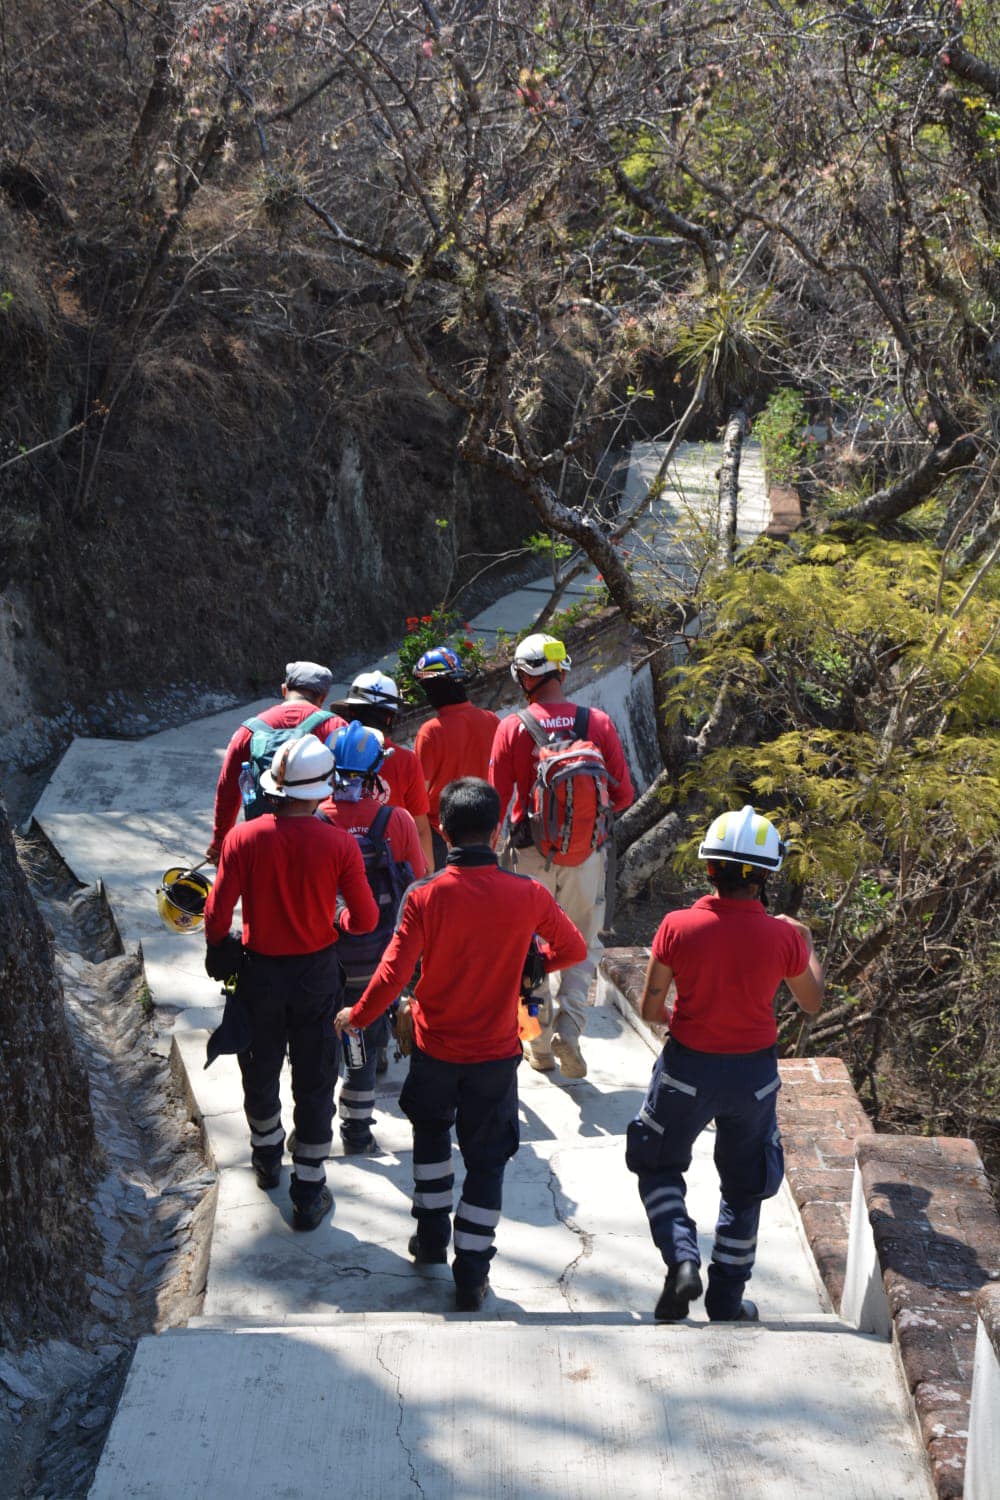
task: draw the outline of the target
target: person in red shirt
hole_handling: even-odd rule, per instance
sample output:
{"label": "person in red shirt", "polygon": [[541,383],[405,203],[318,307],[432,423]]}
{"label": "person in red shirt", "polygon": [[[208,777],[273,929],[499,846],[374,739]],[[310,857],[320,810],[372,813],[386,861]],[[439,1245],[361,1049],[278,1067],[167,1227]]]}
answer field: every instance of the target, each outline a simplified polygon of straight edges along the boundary
{"label": "person in red shirt", "polygon": [[427,788],[415,752],[392,741],[389,734],[402,700],[395,680],[378,670],[361,674],[354,679],[348,697],[332,705],[348,719],[382,731],[386,753],[380,772],[391,805],[406,808],[416,824],[427,868],[433,868],[434,860]]}
{"label": "person in red shirt", "polygon": [[477,1311],[486,1296],[495,1230],[500,1216],[505,1164],[519,1149],[516,1069],[522,1057],[517,1022],[521,980],[533,936],[549,973],[579,961],[586,952],[583,938],[542,885],[500,870],[493,848],[499,831],[500,805],[494,789],[478,778],[462,778],[446,786],[440,801],[441,824],[451,847],[445,868],[411,886],[405,895],[395,934],[361,1000],[336,1016],[336,1028],[366,1026],[399,996],[420,959],[423,963],[412,1006],[415,1042],[399,1103],[413,1125],[414,1190],[412,1213],[418,1224],[408,1249],[418,1263],[445,1263],[451,1232],[454,1176],[451,1153],[451,1126],[455,1125],[466,1174],[454,1221],[456,1306],[461,1310]]}
{"label": "person in red shirt", "polygon": [[[339,1044],[330,1024],[343,992],[335,920],[345,933],[373,930],[379,917],[358,847],[351,835],[312,816],[328,792],[334,765],[333,753],[311,734],[280,746],[260,783],[275,810],[232,828],[223,841],[217,878],[205,907],[206,967],[215,978],[214,952],[228,943],[231,920],[238,900],[242,902],[242,957],[238,970],[236,995],[251,1024],[250,1047],[238,1054],[255,1174],[262,1189],[278,1185],[285,1137],[281,1123],[279,1079],[286,1051],[290,1057],[295,1129],[291,1144],[293,1166],[290,1189],[295,1229],[314,1230],[333,1203],[325,1182],[325,1160],[330,1155],[334,1092],[339,1066]],[[338,896],[345,903],[338,916]]]}
{"label": "person in red shirt", "polygon": [[[785,851],[774,826],[748,806],[715,819],[699,849],[715,892],[664,918],[654,938],[641,1004],[642,1019],[661,1024],[669,1020],[670,1035],[654,1068],[644,1104],[627,1131],[627,1166],[635,1173],[653,1238],[668,1269],[654,1316],[658,1322],[679,1322],[702,1291],[696,1226],[686,1210],[684,1178],[698,1134],[715,1119],[715,1157],[722,1193],[704,1304],[710,1321],[754,1321],[758,1310],[742,1294],[754,1265],[761,1202],[778,1191],[783,1177],[783,1156],[776,1119],[778,1077],[774,996],[783,980],[804,1012],[816,1014],[823,1000],[823,976],[807,926],[787,915],[769,916],[763,902],[768,871],[780,869]],[[676,986],[676,1001],[669,1019],[664,1005],[671,982]]]}
{"label": "person in red shirt", "polygon": [[[502,719],[491,750],[489,779],[497,789],[504,812],[510,807],[510,857],[513,868],[539,880],[549,889],[586,938],[588,951],[585,961],[562,973],[553,988],[553,1018],[534,1041],[526,1045],[525,1054],[533,1069],[552,1072],[557,1061],[563,1074],[570,1078],[586,1077],[587,1067],[579,1042],[585,1028],[589,991],[603,947],[599,934],[604,924],[607,848],[596,848],[583,863],[574,866],[550,865],[533,845],[526,815],[536,767],[536,743],[516,713]],[[519,642],[511,669],[543,731],[571,739],[578,706],[565,698],[562,685],[571,662],[562,643],[550,635],[534,634]],[[609,792],[612,810],[619,813],[632,803],[634,792],[618,733],[608,715],[596,708],[590,708],[586,736],[602,752],[609,776]]]}
{"label": "person in red shirt", "polygon": [[[372,894],[380,904],[380,923],[361,945],[341,941],[341,959],[346,970],[348,998],[358,998],[370,979],[392,935],[398,911],[394,895],[427,872],[414,821],[404,808],[387,806],[377,775],[383,758],[382,732],[355,723],[340,729],[332,745],[336,766],[332,796],[319,807],[318,816],[349,833],[374,865]],[[378,1149],[372,1132],[376,1075],[387,1069],[388,1019],[384,1014],[364,1030],[365,1059],[360,1067],[348,1067],[338,1102],[341,1137],[345,1155],[371,1154]],[[387,815],[382,833],[386,859],[377,866],[377,847],[372,841],[383,809]]]}
{"label": "person in red shirt", "polygon": [[[314,662],[291,662],[285,668],[285,679],[281,686],[282,701],[263,711],[257,718],[276,729],[294,728],[321,709],[332,685],[332,673]],[[253,731],[244,723],[232,735],[226,750],[216,789],[211,841],[206,851],[206,860],[216,865],[224,837],[238,820],[242,800],[239,782],[242,765],[247,759]],[[343,725],[344,719],[332,713],[316,723],[311,732],[324,742]]]}
{"label": "person in red shirt", "polygon": [[457,654],[445,645],[427,651],[417,661],[413,673],[436,714],[418,728],[414,747],[428,791],[435,868],[442,868],[447,854],[447,845],[440,828],[439,807],[441,791],[451,781],[468,775],[487,779],[492,743],[500,721],[496,714],[469,703],[464,685],[469,675]]}

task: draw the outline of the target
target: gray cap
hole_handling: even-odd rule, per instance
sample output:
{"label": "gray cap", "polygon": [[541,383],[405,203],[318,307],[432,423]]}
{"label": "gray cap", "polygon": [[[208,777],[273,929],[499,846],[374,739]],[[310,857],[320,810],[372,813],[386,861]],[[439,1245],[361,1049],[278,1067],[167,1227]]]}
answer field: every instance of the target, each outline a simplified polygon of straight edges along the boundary
{"label": "gray cap", "polygon": [[332,687],[333,675],[329,669],[316,663],[308,661],[297,661],[286,664],[284,683],[289,688],[312,694],[327,695]]}

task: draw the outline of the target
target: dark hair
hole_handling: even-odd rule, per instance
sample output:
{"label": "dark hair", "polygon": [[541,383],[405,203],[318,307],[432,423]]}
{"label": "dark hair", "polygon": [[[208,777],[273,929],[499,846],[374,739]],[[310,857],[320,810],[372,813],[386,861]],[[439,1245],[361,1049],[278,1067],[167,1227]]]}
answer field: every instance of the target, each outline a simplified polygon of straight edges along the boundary
{"label": "dark hair", "polygon": [[446,677],[433,677],[421,681],[420,685],[428,701],[435,709],[468,701],[464,686]]}
{"label": "dark hair", "polygon": [[441,793],[439,811],[440,823],[450,843],[458,845],[488,843],[500,819],[501,812],[499,797],[495,789],[486,781],[475,777],[463,777],[448,783]]}
{"label": "dark hair", "polygon": [[767,873],[763,868],[751,868],[749,875],[744,875],[745,865],[729,861],[710,861],[707,865],[707,878],[721,896],[736,896],[749,893],[751,887],[757,887],[762,899],[765,889]]}

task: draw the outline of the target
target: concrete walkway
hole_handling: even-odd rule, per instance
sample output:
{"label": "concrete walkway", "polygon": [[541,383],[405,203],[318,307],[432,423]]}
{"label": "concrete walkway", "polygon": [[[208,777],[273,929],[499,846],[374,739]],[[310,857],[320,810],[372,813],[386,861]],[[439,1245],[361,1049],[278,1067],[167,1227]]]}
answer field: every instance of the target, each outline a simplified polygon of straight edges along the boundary
{"label": "concrete walkway", "polygon": [[[237,1069],[228,1057],[203,1072],[204,1042],[217,1014],[217,988],[201,972],[202,941],[169,935],[157,920],[152,892],[167,863],[195,856],[207,840],[213,784],[232,716],[223,716],[138,743],[77,741],[38,805],[36,817],[81,880],[103,877],[127,947],[141,944],[155,1000],[176,1009],[175,1034],[219,1173],[219,1200],[204,1312],[197,1326],[141,1341],[92,1492],[96,1500],[135,1496],[253,1500],[339,1491],[352,1497],[587,1497],[666,1497],[692,1487],[711,1497],[924,1496],[928,1485],[889,1344],[849,1331],[829,1312],[787,1192],[766,1206],[755,1289],[765,1319],[759,1328],[711,1327],[699,1307],[685,1326],[656,1327],[650,1314],[663,1277],[623,1155],[623,1130],[641,1099],[653,1057],[648,1044],[614,1010],[595,1008],[586,1041],[591,1074],[580,1083],[521,1072],[523,1147],[510,1168],[491,1296],[478,1317],[454,1314],[448,1268],[415,1269],[404,1248],[410,1231],[408,1129],[396,1106],[403,1065],[393,1064],[377,1103],[380,1156],[335,1160],[328,1169],[336,1204],[330,1220],[310,1236],[292,1232],[286,1186],[261,1194],[250,1172]],[[691,1206],[701,1226],[711,1231],[717,1198],[709,1135],[702,1139],[691,1176]]]}
{"label": "concrete walkway", "polygon": [[[309,1236],[292,1232],[286,1185],[262,1194],[251,1173],[237,1068],[230,1057],[203,1071],[205,1041],[220,1012],[218,989],[202,972],[202,940],[168,934],[156,917],[154,888],[167,865],[195,861],[208,841],[213,788],[225,744],[240,714],[229,712],[141,742],[75,741],[35,810],[37,820],[81,881],[103,878],[126,948],[141,947],[155,1004],[175,1013],[174,1036],[219,1174],[219,1199],[203,1315],[188,1328],[141,1340],[91,1494],[96,1499],[269,1500],[275,1495],[483,1500],[642,1500],[691,1493],[727,1500],[748,1497],[917,1497],[929,1494],[923,1456],[889,1344],[848,1330],[828,1306],[787,1191],[765,1206],[754,1290],[764,1321],[757,1327],[709,1326],[699,1303],[683,1326],[658,1327],[651,1318],[663,1275],[624,1156],[623,1131],[642,1098],[654,1055],[648,1038],[611,1008],[595,1008],[585,1041],[590,1076],[575,1083],[521,1069],[522,1149],[510,1167],[489,1299],[478,1316],[455,1314],[448,1268],[414,1268],[405,1250],[411,1228],[409,1132],[396,1104],[404,1066],[394,1062],[377,1099],[378,1156],[332,1160],[327,1171],[336,1204],[330,1219]],[[709,1134],[700,1141],[690,1178],[690,1206],[709,1239],[718,1201]]]}

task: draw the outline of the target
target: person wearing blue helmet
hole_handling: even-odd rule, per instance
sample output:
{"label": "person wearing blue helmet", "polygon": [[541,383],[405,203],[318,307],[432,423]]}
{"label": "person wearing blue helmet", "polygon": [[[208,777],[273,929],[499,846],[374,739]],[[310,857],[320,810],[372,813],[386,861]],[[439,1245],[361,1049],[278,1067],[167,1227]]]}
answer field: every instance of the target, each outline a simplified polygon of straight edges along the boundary
{"label": "person wearing blue helmet", "polygon": [[[356,720],[340,729],[329,741],[335,760],[333,795],[321,805],[317,815],[351,835],[362,853],[369,886],[380,913],[376,928],[361,937],[341,936],[337,951],[345,976],[348,999],[357,998],[370,979],[391,937],[403,892],[413,879],[425,874],[425,861],[414,819],[404,808],[387,805],[379,774],[384,756],[383,733]],[[376,1075],[387,1067],[388,1021],[383,1015],[365,1030],[365,1060],[360,1067],[347,1067],[338,1102],[341,1139],[345,1155],[369,1154],[378,1149],[372,1132]]]}
{"label": "person wearing blue helmet", "polygon": [[414,747],[427,786],[435,870],[444,867],[448,846],[441,829],[439,811],[441,793],[449,782],[465,777],[487,778],[491,747],[500,721],[495,714],[469,702],[465,686],[469,675],[457,652],[443,644],[428,650],[418,660],[412,672],[436,714],[419,727]]}

